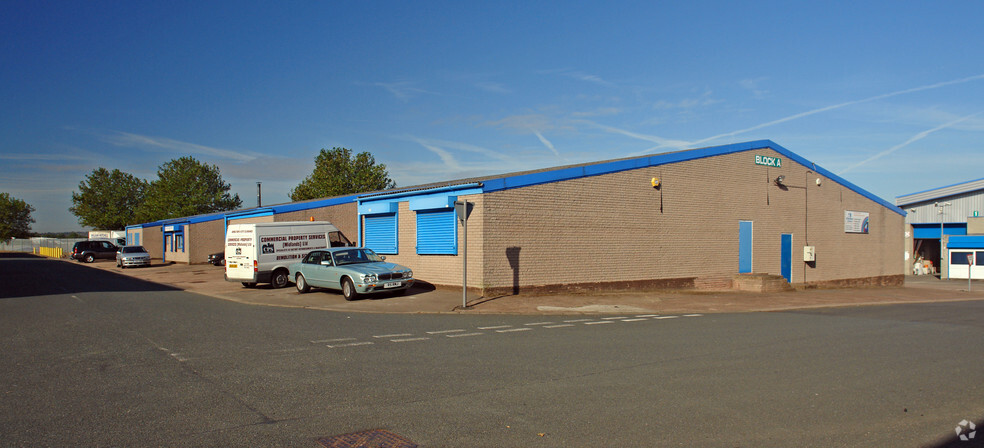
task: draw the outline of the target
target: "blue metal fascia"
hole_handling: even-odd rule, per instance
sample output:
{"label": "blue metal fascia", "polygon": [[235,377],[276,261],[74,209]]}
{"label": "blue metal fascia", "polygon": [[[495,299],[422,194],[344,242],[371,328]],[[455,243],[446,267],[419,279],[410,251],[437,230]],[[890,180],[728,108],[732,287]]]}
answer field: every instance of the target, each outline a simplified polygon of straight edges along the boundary
{"label": "blue metal fascia", "polygon": [[421,196],[444,192],[449,192],[454,191],[456,195],[482,194],[482,183],[475,182],[466,184],[454,185],[418,190],[410,190],[402,191],[386,194],[360,196],[356,199],[361,203],[399,198],[417,196]]}
{"label": "blue metal fascia", "polygon": [[[920,191],[901,195],[897,196],[896,199],[920,194],[927,193],[938,190],[941,190],[958,186],[982,181],[984,178],[983,178],[960,182],[949,185],[942,186]],[[952,196],[952,194],[942,194],[936,198]],[[924,202],[923,200],[918,202]]]}
{"label": "blue metal fascia", "polygon": [[383,200],[381,201],[372,201],[360,202],[358,206],[358,215],[395,214],[398,210],[398,202],[394,200]]}
{"label": "blue metal fascia", "polygon": [[344,196],[306,202],[285,204],[272,206],[269,207],[277,214],[299,211],[344,204],[355,202],[359,195],[347,195],[349,196]]}
{"label": "blue metal fascia", "polygon": [[227,221],[231,219],[239,219],[257,217],[264,216],[268,216],[273,214],[273,210],[268,207],[263,207],[261,208],[257,208],[233,212],[225,213],[224,216],[225,220]]}
{"label": "blue metal fascia", "polygon": [[[913,239],[940,239],[940,223],[917,223],[913,225]],[[943,223],[943,234],[953,236],[963,236],[967,234],[967,224],[958,222]]]}
{"label": "blue metal fascia", "polygon": [[948,239],[947,246],[948,249],[984,249],[984,236],[953,236]]}
{"label": "blue metal fascia", "polygon": [[484,181],[483,192],[492,192],[580,178],[687,161],[760,149],[771,149],[781,154],[787,158],[804,166],[812,168],[815,172],[828,178],[902,216],[906,215],[905,211],[854,184],[794,153],[770,140],[757,140],[720,146],[694,149],[631,159],[600,163],[578,167],[564,168],[554,170],[506,177]]}
{"label": "blue metal fascia", "polygon": [[437,194],[431,194],[424,196],[416,196],[410,197],[408,207],[410,211],[415,211],[441,209],[453,209],[457,196],[450,195],[446,193],[439,193]]}
{"label": "blue metal fascia", "polygon": [[887,201],[827,170],[784,148],[777,144],[771,142],[770,148],[807,167],[812,167],[815,172],[829,178],[855,192],[904,217],[907,213],[902,209]]}

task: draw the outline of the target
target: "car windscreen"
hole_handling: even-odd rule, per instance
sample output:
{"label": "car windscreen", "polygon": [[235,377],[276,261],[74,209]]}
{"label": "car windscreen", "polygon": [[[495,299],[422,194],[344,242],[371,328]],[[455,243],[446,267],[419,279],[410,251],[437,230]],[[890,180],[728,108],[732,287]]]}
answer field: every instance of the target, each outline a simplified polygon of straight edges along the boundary
{"label": "car windscreen", "polygon": [[348,249],[350,250],[337,251],[332,254],[337,265],[341,265],[361,263],[378,262],[383,261],[379,256],[372,251],[367,249]]}
{"label": "car windscreen", "polygon": [[147,251],[141,246],[127,246],[122,249],[123,254],[124,253],[144,253]]}

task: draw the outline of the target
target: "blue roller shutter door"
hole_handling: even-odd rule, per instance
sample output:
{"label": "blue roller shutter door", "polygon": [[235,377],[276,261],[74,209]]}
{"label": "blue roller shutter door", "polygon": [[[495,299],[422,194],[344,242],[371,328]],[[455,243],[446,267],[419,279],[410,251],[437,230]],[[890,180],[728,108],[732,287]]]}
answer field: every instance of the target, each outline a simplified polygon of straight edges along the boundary
{"label": "blue roller shutter door", "polygon": [[444,254],[457,255],[456,215],[453,209],[447,210],[442,209],[431,211],[417,211],[417,254]]}
{"label": "blue roller shutter door", "polygon": [[364,222],[365,247],[369,248],[378,253],[383,254],[398,254],[397,223],[396,213],[380,215],[366,216]]}

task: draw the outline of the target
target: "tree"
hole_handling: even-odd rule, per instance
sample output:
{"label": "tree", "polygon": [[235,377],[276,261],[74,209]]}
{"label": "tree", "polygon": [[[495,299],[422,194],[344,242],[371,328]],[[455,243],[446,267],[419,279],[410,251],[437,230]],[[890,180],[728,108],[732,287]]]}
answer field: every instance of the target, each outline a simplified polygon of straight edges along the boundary
{"label": "tree", "polygon": [[353,158],[351,150],[337,147],[330,150],[322,149],[316,158],[313,173],[306,178],[290,192],[290,199],[296,201],[395,188],[396,184],[388,176],[385,164],[376,164],[374,157],[367,152],[361,152]]}
{"label": "tree", "polygon": [[12,197],[7,193],[0,193],[0,240],[8,240],[11,238],[23,238],[30,237],[30,224],[36,222],[30,215],[35,209],[24,201]]}
{"label": "tree", "polygon": [[146,181],[116,169],[110,171],[100,166],[79,183],[79,193],[73,192],[72,197],[73,206],[69,208],[70,212],[77,216],[81,225],[104,230],[123,230],[126,225],[135,223],[137,209],[143,201],[146,190],[148,185]]}
{"label": "tree", "polygon": [[137,219],[142,222],[232,210],[240,207],[242,202],[237,194],[230,195],[231,186],[223,181],[217,166],[202,163],[190,156],[185,156],[165,163],[158,168],[158,179],[150,183],[143,202],[137,211]]}

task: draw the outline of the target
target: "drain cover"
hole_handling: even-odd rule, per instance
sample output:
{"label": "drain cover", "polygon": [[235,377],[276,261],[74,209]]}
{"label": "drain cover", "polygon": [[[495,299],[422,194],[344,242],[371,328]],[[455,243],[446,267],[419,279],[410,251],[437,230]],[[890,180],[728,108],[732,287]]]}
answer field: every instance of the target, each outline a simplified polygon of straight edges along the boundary
{"label": "drain cover", "polygon": [[417,444],[403,437],[386,430],[377,429],[329,437],[318,439],[318,442],[326,448],[418,448]]}

